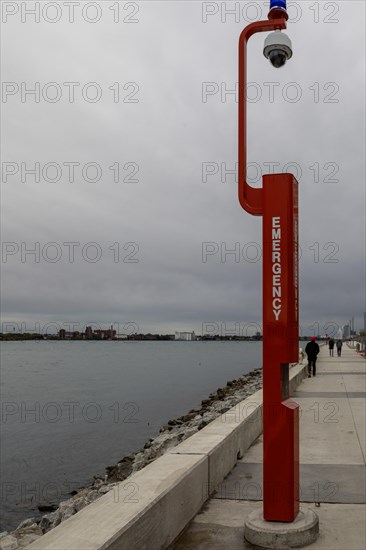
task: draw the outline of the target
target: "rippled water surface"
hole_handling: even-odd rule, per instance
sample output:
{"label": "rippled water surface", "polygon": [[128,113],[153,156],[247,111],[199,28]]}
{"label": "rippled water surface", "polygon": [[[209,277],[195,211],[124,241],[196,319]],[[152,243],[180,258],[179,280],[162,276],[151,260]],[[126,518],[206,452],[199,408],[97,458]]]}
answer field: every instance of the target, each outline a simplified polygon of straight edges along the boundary
{"label": "rippled water surface", "polygon": [[179,416],[200,405],[201,400],[228,381],[261,366],[261,342],[109,342],[27,341],[27,342],[1,342],[2,451],[1,456],[2,488],[1,509],[1,530],[15,528],[22,519],[38,514],[37,503],[47,501],[56,502],[67,498],[70,491],[89,482],[95,474],[104,474],[106,465],[115,463],[125,455],[141,448],[148,438],[157,434],[160,427],[170,419]]}

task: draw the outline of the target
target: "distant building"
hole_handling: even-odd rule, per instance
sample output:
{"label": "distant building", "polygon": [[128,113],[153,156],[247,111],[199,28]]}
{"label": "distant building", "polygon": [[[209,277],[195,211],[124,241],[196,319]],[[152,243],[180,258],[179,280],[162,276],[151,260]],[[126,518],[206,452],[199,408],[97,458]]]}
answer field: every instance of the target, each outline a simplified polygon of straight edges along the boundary
{"label": "distant building", "polygon": [[87,326],[85,330],[85,339],[89,340],[92,339],[93,339],[93,331],[91,326]]}
{"label": "distant building", "polygon": [[[67,331],[64,329],[60,329],[58,333],[58,338],[64,340],[78,339],[79,340],[83,338],[83,334],[82,334],[78,331],[72,331],[74,332]],[[49,336],[45,335],[46,338],[49,338]]]}
{"label": "distant building", "polygon": [[87,326],[85,330],[85,339],[88,340],[110,340],[115,339],[116,335],[116,331],[114,330],[112,325],[110,329],[105,330],[101,329],[93,330],[91,326]]}
{"label": "distant building", "polygon": [[94,331],[93,335],[93,339],[103,340],[114,339],[116,334],[116,331],[111,329],[103,330],[97,329],[99,330]]}
{"label": "distant building", "polygon": [[176,330],[175,335],[175,340],[186,341],[191,341],[196,340],[196,336],[194,331],[192,332],[177,332]]}

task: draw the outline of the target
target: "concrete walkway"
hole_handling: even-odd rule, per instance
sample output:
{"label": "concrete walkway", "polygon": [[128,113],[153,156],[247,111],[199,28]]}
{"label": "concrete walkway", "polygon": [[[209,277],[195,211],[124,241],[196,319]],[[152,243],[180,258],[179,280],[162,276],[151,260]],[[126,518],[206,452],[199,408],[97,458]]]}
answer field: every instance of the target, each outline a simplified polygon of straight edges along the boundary
{"label": "concrete walkway", "polygon": [[[366,412],[365,400],[366,392],[365,359],[343,344],[342,357],[330,357],[328,349],[323,346],[318,360],[317,376],[305,379],[292,396],[301,406],[300,435],[300,477],[302,506],[309,506],[318,514],[320,523],[320,537],[308,548],[328,550],[364,550],[366,546],[365,528],[366,524],[365,444],[366,430],[365,422]],[[259,437],[222,483],[214,497],[210,499],[170,550],[248,550],[254,548],[244,541],[244,524],[246,516],[257,507],[261,507],[262,481],[262,437]]]}

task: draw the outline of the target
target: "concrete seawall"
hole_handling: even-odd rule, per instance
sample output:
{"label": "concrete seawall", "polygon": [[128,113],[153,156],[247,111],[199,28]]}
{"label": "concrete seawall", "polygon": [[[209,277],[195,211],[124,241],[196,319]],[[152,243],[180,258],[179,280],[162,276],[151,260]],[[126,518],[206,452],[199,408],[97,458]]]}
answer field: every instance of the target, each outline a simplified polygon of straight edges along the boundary
{"label": "concrete seawall", "polygon": [[[131,476],[105,495],[79,512],[27,547],[28,550],[130,550],[136,548],[140,550],[164,550],[169,546],[197,513],[224,478],[232,469],[238,460],[262,432],[262,391],[260,390],[213,421],[207,426],[140,471]],[[292,367],[290,371],[290,393],[294,391],[306,375],[306,365],[299,364]]]}

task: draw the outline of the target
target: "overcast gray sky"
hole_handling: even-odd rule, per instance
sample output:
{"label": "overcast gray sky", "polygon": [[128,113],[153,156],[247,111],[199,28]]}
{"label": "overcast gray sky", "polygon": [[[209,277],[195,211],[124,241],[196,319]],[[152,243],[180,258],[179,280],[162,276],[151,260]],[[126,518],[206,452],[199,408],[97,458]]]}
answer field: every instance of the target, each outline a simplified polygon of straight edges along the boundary
{"label": "overcast gray sky", "polygon": [[[80,2],[6,2],[2,2],[2,290],[2,329],[23,323],[28,330],[52,321],[61,324],[117,324],[120,332],[132,330],[170,332],[177,330],[202,330],[202,324],[217,324],[221,331],[245,331],[249,323],[261,324],[261,220],[243,212],[238,202],[234,170],[237,159],[237,98],[234,92],[237,79],[237,41],[243,26],[259,17],[267,18],[266,2],[201,2],[197,1],[141,2]],[[302,333],[329,332],[330,322],[342,326],[354,315],[357,329],[362,327],[365,302],[365,9],[364,1],[289,2],[290,19],[287,32],[293,43],[294,57],[278,71],[262,56],[264,33],[251,38],[249,53],[249,175],[254,186],[261,185],[260,175],[271,171],[293,171],[300,183],[300,300]]]}

